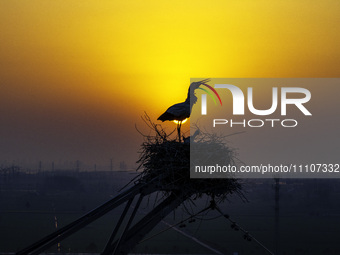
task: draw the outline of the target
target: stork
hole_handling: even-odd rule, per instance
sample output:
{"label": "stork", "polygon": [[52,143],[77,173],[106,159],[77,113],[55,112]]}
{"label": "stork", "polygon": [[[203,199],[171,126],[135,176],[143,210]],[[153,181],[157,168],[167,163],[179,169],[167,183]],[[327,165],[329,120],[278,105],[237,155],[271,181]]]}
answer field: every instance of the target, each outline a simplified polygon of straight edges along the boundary
{"label": "stork", "polygon": [[192,108],[195,103],[197,102],[197,98],[194,92],[200,85],[204,85],[207,86],[205,83],[211,80],[210,79],[206,79],[198,82],[192,82],[189,87],[187,97],[185,101],[184,102],[175,104],[171,106],[160,116],[159,116],[157,120],[161,120],[162,122],[167,121],[177,121],[177,127],[179,142],[181,142],[180,131],[182,123],[184,120],[190,117]]}

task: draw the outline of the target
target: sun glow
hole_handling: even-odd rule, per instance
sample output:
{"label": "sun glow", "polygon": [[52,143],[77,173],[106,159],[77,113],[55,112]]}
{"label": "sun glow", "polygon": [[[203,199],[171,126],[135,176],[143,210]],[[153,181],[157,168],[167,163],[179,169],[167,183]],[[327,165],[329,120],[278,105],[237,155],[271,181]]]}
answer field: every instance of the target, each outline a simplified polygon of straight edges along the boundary
{"label": "sun glow", "polygon": [[186,121],[187,123],[188,118],[187,118],[182,121],[174,120],[172,121],[176,124],[179,124],[181,122],[183,125]]}
{"label": "sun glow", "polygon": [[[0,134],[9,134],[1,138],[0,150],[2,160],[26,159],[30,160],[38,157],[42,160],[87,159],[94,162],[105,161],[113,155],[135,162],[136,155],[130,149],[140,144],[140,135],[133,127],[142,124],[140,118],[144,111],[150,113],[150,119],[155,120],[172,104],[185,101],[191,78],[210,77],[270,77],[274,78],[293,77],[339,77],[340,55],[340,14],[340,1],[333,0],[315,1],[308,0],[290,1],[249,0],[233,1],[176,0],[172,1],[75,1],[14,0],[0,2],[0,44],[0,85],[1,97],[0,104],[1,118],[6,125],[0,125]],[[190,130],[190,121],[181,127],[181,132]],[[212,92],[213,98],[208,99],[208,104],[219,103]],[[254,96],[260,102],[266,93]],[[222,100],[224,105],[233,102]],[[163,125],[175,126],[166,121]],[[211,113],[219,108],[211,107]]]}

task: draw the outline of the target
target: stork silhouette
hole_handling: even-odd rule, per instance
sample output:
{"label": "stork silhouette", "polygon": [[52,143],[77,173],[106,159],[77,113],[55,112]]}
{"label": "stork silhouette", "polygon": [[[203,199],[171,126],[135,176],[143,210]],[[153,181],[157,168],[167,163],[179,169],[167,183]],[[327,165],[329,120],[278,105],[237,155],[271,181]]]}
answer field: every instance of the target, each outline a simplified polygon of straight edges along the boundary
{"label": "stork silhouette", "polygon": [[192,82],[189,87],[187,97],[185,101],[184,102],[175,104],[171,106],[160,116],[159,116],[157,120],[161,120],[162,122],[167,121],[172,121],[176,120],[177,122],[177,127],[179,142],[181,142],[180,130],[181,128],[182,122],[186,119],[190,117],[192,108],[195,103],[197,102],[197,98],[195,94],[195,90],[201,85],[203,85],[207,86],[205,83],[210,81],[210,79],[206,79],[198,82]]}

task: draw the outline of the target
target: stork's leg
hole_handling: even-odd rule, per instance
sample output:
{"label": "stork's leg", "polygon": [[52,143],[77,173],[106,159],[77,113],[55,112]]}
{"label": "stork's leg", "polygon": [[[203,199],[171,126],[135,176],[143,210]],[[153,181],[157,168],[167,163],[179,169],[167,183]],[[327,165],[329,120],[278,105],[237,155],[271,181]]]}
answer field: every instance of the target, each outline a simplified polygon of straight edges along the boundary
{"label": "stork's leg", "polygon": [[180,132],[182,121],[179,121],[177,125],[178,137],[180,143],[181,141],[181,133]]}
{"label": "stork's leg", "polygon": [[180,125],[178,122],[177,126],[178,136],[178,137],[180,143]]}

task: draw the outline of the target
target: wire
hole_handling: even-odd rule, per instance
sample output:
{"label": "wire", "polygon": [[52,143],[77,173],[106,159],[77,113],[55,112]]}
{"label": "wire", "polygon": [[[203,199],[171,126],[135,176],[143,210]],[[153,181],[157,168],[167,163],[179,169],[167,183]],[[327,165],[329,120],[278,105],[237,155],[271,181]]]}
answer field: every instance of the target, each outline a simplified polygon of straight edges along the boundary
{"label": "wire", "polygon": [[208,221],[217,219],[221,217],[222,217],[222,215],[218,215],[220,216],[216,216],[211,218],[203,218],[195,217],[195,219],[203,221]]}
{"label": "wire", "polygon": [[249,241],[253,240],[257,243],[269,253],[269,254],[274,255],[274,253],[269,250],[265,245],[260,242],[254,237],[247,232],[249,231],[247,231],[238,225],[235,221],[231,220],[228,214],[223,214],[221,210],[215,205],[214,209],[215,209],[225,218],[232,223],[231,227],[236,230],[239,230],[243,232],[244,234],[244,239],[248,240]]}
{"label": "wire", "polygon": [[183,220],[182,220],[179,222],[168,227],[169,228],[164,229],[161,231],[149,237],[142,240],[137,244],[139,244],[150,239],[155,237],[156,236],[157,236],[162,233],[176,226],[181,224],[190,219],[212,208],[210,207],[212,206],[209,206],[204,209],[203,209],[194,215],[187,218]]}

